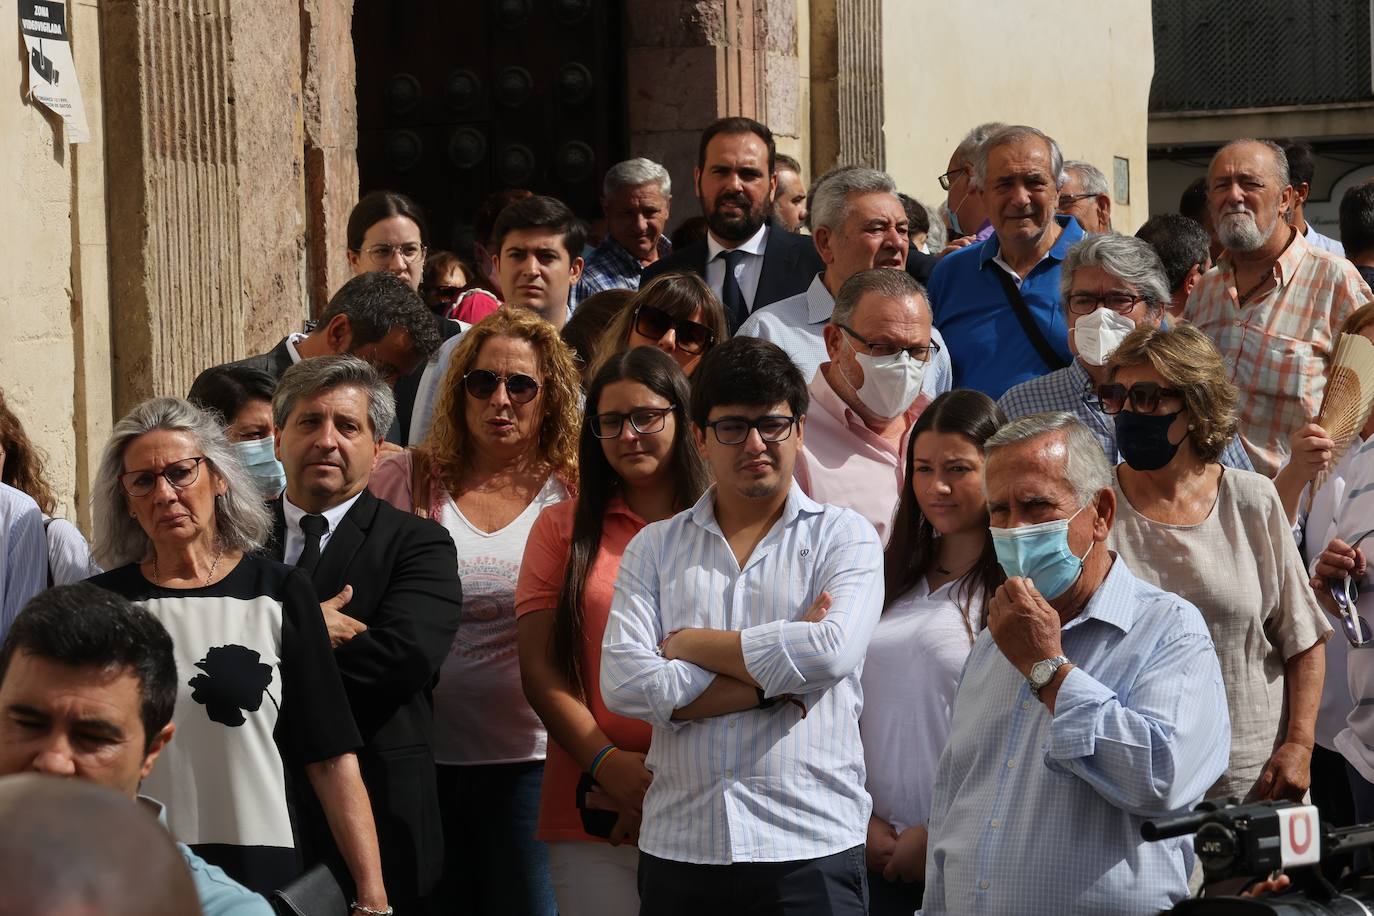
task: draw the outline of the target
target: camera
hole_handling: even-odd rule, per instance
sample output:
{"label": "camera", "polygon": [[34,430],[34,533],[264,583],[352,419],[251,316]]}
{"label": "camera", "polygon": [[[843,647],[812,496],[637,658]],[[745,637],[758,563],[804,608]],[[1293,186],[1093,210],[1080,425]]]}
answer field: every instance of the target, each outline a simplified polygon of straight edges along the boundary
{"label": "camera", "polygon": [[1340,889],[1329,882],[1318,868],[1322,860],[1374,845],[1374,823],[1336,829],[1322,823],[1316,806],[1273,801],[1242,805],[1233,800],[1201,803],[1193,811],[1143,822],[1141,836],[1149,842],[1195,833],[1194,848],[1208,884],[1234,878],[1262,879],[1282,869],[1289,876],[1292,885],[1282,893],[1258,898],[1224,896],[1194,898],[1179,903],[1170,913],[1219,916],[1250,914],[1326,914],[1369,916],[1374,913],[1374,877],[1352,875],[1343,880]]}

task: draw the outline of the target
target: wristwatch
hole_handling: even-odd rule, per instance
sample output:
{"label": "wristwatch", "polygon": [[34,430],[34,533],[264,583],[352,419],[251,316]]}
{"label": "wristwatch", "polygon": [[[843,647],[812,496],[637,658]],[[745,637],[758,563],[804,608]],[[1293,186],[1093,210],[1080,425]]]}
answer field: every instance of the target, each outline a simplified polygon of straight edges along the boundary
{"label": "wristwatch", "polygon": [[1047,686],[1053,679],[1058,669],[1069,662],[1066,656],[1061,655],[1037,662],[1032,667],[1027,681],[1030,689],[1038,698],[1040,690]]}

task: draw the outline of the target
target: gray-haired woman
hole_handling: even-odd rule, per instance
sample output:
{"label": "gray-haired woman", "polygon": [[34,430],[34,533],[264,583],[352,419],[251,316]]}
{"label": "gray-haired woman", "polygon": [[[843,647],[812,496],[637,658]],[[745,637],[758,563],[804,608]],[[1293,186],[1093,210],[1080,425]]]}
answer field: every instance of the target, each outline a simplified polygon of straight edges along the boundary
{"label": "gray-haired woman", "polygon": [[245,885],[262,893],[283,885],[300,873],[286,773],[303,769],[321,804],[356,885],[360,912],[387,911],[374,823],[353,750],[360,745],[316,597],[304,573],[253,555],[270,533],[269,516],[254,485],[212,415],[180,399],[158,398],[143,402],[116,424],[102,457],[95,499],[96,554],[110,571],[90,581],[145,606],[166,626],[174,641],[179,678],[175,742],[148,749],[142,790],[163,802],[172,833]]}

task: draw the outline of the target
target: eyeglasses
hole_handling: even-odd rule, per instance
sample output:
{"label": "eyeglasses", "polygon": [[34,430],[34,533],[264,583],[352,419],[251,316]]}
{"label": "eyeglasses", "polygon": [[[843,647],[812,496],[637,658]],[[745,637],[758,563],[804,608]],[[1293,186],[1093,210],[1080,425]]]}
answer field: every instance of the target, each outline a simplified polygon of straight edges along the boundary
{"label": "eyeglasses", "polygon": [[461,288],[457,286],[441,286],[433,288],[433,296],[438,300],[447,302],[455,300],[461,292]]}
{"label": "eyeglasses", "polygon": [[657,433],[665,428],[667,415],[674,411],[676,407],[664,408],[641,408],[627,414],[619,413],[604,413],[589,417],[588,421],[594,436],[599,439],[613,439],[619,437],[623,430],[624,423],[628,420],[635,433],[642,435]]}
{"label": "eyeglasses", "polygon": [[1101,296],[1088,293],[1071,293],[1069,297],[1069,309],[1072,314],[1083,316],[1091,314],[1101,305],[1121,314],[1126,314],[1133,310],[1137,303],[1145,301],[1143,297],[1120,293],[1113,293]]}
{"label": "eyeglasses", "polygon": [[426,251],[426,247],[419,243],[407,243],[400,245],[379,244],[363,249],[362,253],[366,254],[375,264],[383,265],[389,263],[392,259],[394,254],[399,253],[406,264],[410,264]]}
{"label": "eyeglasses", "polygon": [[938,180],[942,189],[949,190],[952,184],[959,175],[968,173],[970,169],[966,166],[951,170],[939,176]]}
{"label": "eyeglasses", "polygon": [[1161,400],[1172,398],[1181,399],[1185,396],[1181,390],[1162,386],[1153,382],[1137,382],[1128,389],[1120,383],[1101,384],[1095,389],[1100,407],[1106,413],[1112,415],[1120,413],[1126,407],[1128,400],[1132,411],[1138,413],[1152,414],[1158,407]]}
{"label": "eyeglasses", "polygon": [[778,442],[788,438],[792,428],[799,418],[794,416],[776,415],[765,415],[752,420],[735,416],[728,416],[704,424],[713,430],[718,442],[723,445],[737,445],[746,441],[751,430],[757,430],[763,442]]}
{"label": "eyeglasses", "polygon": [[1060,210],[1064,210],[1072,206],[1077,201],[1098,196],[1093,193],[1080,193],[1082,194],[1070,195],[1067,194],[1059,196],[1056,207]]}
{"label": "eyeglasses", "polygon": [[164,478],[175,490],[182,490],[192,485],[198,479],[200,463],[207,460],[203,455],[184,459],[168,464],[160,473],[148,469],[131,471],[121,474],[118,479],[121,487],[129,497],[140,498],[147,496],[155,489],[158,478]]}
{"label": "eyeglasses", "polygon": [[501,376],[489,370],[481,369],[470,371],[463,376],[464,385],[469,396],[483,400],[491,398],[499,386],[503,384],[511,401],[522,404],[532,401],[540,390],[540,383],[530,376],[518,373],[507,376]]}
{"label": "eyeglasses", "polygon": [[915,345],[908,347],[903,347],[893,344],[872,343],[848,326],[840,323],[838,327],[860,342],[867,350],[868,355],[878,358],[891,357],[904,350],[912,359],[922,363],[928,361],[940,352],[940,346],[933,342],[926,345]]}
{"label": "eyeglasses", "polygon": [[714,342],[715,334],[709,327],[698,322],[684,319],[677,319],[660,309],[646,305],[641,305],[636,308],[633,325],[635,331],[644,337],[657,341],[662,339],[670,330],[675,331],[676,346],[685,352],[692,353],[700,353],[709,348]]}

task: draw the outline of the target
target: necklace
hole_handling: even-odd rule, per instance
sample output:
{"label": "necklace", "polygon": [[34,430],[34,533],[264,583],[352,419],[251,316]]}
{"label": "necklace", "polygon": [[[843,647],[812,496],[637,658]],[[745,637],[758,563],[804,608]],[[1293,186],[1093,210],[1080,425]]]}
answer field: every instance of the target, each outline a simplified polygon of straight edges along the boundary
{"label": "necklace", "polygon": [[[223,553],[223,544],[217,544],[217,549],[203,584],[207,586],[211,584],[216,570]],[[153,580],[155,585],[162,585],[155,551],[152,561],[153,571]]]}

